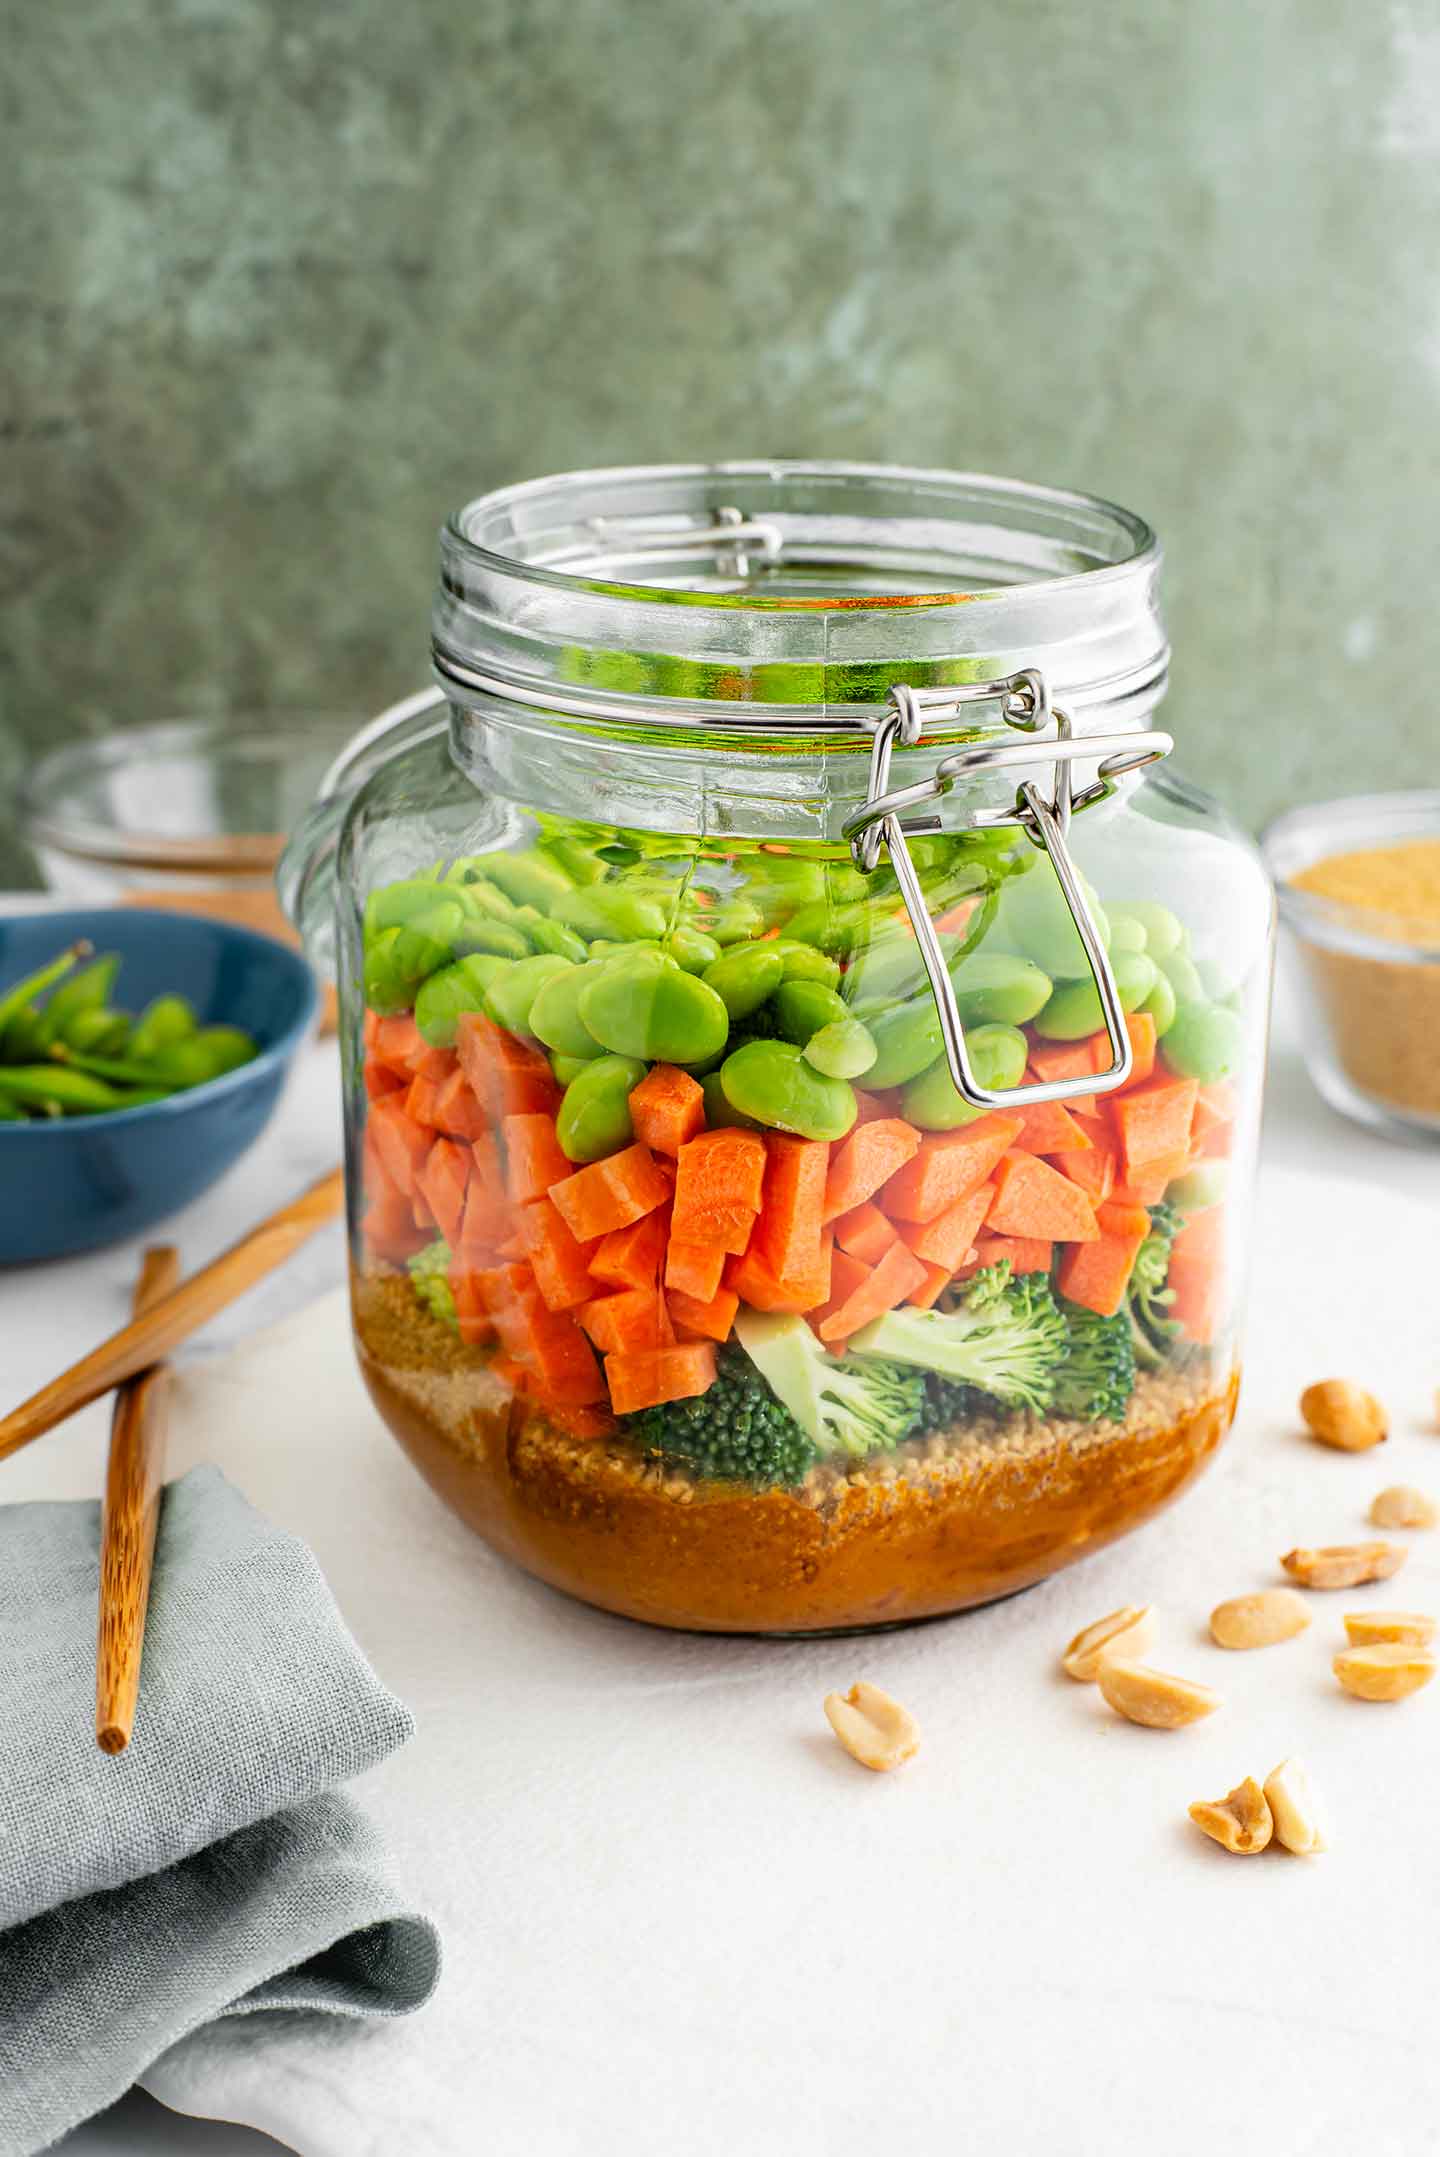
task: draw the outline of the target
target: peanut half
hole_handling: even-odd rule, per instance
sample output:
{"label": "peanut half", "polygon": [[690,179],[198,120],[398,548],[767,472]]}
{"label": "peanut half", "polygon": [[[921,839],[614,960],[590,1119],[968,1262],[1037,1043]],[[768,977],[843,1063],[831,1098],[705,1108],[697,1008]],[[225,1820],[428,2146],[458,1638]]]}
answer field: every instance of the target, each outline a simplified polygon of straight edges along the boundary
{"label": "peanut half", "polygon": [[1280,1763],[1265,1781],[1263,1793],[1273,1819],[1274,1838],[1283,1848],[1297,1855],[1319,1854],[1327,1847],[1320,1823],[1320,1816],[1305,1769],[1297,1758],[1288,1758]]}
{"label": "peanut half", "polygon": [[1348,1587],[1391,1577],[1401,1568],[1408,1554],[1403,1546],[1377,1541],[1359,1544],[1314,1548],[1298,1547],[1281,1558],[1282,1567],[1305,1587],[1325,1590]]}
{"label": "peanut half", "polygon": [[1101,1694],[1110,1707],[1130,1721],[1150,1728],[1169,1729],[1185,1726],[1210,1714],[1222,1704],[1219,1695],[1204,1686],[1139,1663],[1106,1656],[1098,1663],[1097,1680]]}
{"label": "peanut half", "polygon": [[892,1770],[914,1755],[919,1746],[919,1727],[906,1709],[877,1687],[860,1680],[845,1695],[832,1691],[824,1700],[824,1711],[840,1744],[860,1764],[879,1773]]}
{"label": "peanut half", "polygon": [[1299,1412],[1312,1436],[1330,1446],[1343,1451],[1364,1451],[1385,1440],[1388,1435],[1388,1419],[1385,1409],[1375,1397],[1349,1380],[1332,1379],[1308,1386],[1300,1397]]}
{"label": "peanut half", "polygon": [[1233,1598],[1218,1605],[1210,1615],[1211,1636],[1223,1649],[1242,1650],[1261,1648],[1291,1639],[1307,1628],[1312,1619],[1303,1599],[1295,1590],[1280,1588]]}
{"label": "peanut half", "polygon": [[1436,1631],[1435,1617],[1421,1613],[1369,1611],[1345,1615],[1344,1622],[1349,1642],[1354,1646],[1385,1644],[1405,1644],[1423,1647],[1430,1645]]}
{"label": "peanut half", "polygon": [[1201,1801],[1189,1806],[1189,1817],[1204,1833],[1232,1854],[1258,1854],[1270,1844],[1274,1827],[1271,1808],[1259,1784],[1252,1778],[1247,1778],[1220,1801]]}
{"label": "peanut half", "polygon": [[1434,1529],[1440,1522],[1440,1509],[1430,1497],[1412,1486],[1392,1485],[1379,1492],[1371,1505],[1369,1517],[1372,1524],[1386,1528]]}
{"label": "peanut half", "polygon": [[1152,1606],[1125,1606],[1094,1622],[1076,1634],[1064,1652],[1061,1665],[1069,1676],[1081,1682],[1094,1682],[1101,1659],[1107,1654],[1119,1654],[1122,1658],[1138,1656],[1149,1646],[1152,1629]]}
{"label": "peanut half", "polygon": [[1426,1649],[1406,1643],[1382,1643],[1349,1648],[1334,1656],[1332,1667],[1342,1687],[1357,1698],[1374,1702],[1389,1702],[1404,1698],[1427,1685],[1436,1673],[1435,1659]]}

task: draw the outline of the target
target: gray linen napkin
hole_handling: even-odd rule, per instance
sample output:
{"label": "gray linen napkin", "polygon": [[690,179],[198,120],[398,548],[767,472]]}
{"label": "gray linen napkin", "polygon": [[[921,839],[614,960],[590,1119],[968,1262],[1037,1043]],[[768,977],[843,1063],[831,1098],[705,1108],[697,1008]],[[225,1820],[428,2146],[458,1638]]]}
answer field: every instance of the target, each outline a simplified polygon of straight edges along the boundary
{"label": "gray linen napkin", "polygon": [[108,1758],[93,1743],[93,1700],[99,1513],[96,1503],[29,1504],[0,1509],[0,1946],[0,2157],[28,2157],[122,2094],[161,2052],[216,2015],[302,2008],[356,2017],[403,2014],[423,2004],[439,1974],[434,1926],[405,1906],[364,1815],[333,1787],[376,1764],[410,1736],[409,1714],[378,1681],[348,1633],[310,1550],[264,1521],[216,1468],[203,1467],[168,1488],[162,1509],[135,1737],[127,1753]]}

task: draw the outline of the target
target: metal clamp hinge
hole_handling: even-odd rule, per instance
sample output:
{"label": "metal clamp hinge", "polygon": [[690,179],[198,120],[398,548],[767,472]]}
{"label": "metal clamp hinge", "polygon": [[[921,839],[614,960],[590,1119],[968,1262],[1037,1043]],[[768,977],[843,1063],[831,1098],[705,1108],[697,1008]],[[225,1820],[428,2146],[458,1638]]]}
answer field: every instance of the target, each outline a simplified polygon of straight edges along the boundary
{"label": "metal clamp hinge", "polygon": [[[1133,1054],[1117,982],[1066,840],[1072,815],[1111,795],[1116,780],[1166,756],[1174,746],[1170,735],[1157,731],[1074,737],[1069,715],[1053,707],[1040,671],[1029,667],[1005,678],[939,691],[918,691],[905,684],[893,686],[874,734],[866,803],[841,826],[858,868],[871,874],[887,851],[904,898],[936,1004],[950,1077],[964,1101],[990,1111],[1112,1091],[1125,1084],[1133,1067]],[[1053,764],[1053,787],[1048,799],[1031,779],[1021,780],[1012,806],[964,809],[955,820],[962,829],[1020,828],[1048,858],[1063,893],[1094,982],[1112,1061],[1097,1073],[997,1089],[986,1087],[974,1073],[949,971],[905,836],[938,833],[944,828],[939,814],[906,817],[905,812],[942,798],[966,778],[1043,763]],[[1033,736],[1053,718],[1056,733],[1044,741],[995,742],[964,749],[943,758],[928,778],[891,790],[888,781],[894,747],[916,747],[926,716],[956,717],[962,705],[998,701],[1005,723]],[[1073,790],[1073,764],[1080,759],[1097,762],[1097,777],[1078,794]]]}

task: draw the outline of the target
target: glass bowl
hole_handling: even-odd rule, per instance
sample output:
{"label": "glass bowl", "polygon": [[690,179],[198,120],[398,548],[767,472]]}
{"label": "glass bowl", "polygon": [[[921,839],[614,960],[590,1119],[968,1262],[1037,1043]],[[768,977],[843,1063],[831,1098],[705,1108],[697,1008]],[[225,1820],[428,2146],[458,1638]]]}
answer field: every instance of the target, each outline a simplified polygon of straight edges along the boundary
{"label": "glass bowl", "polygon": [[[1314,1083],[1333,1108],[1388,1136],[1410,1142],[1440,1141],[1440,789],[1351,796],[1299,807],[1277,817],[1262,834],[1263,853],[1277,889],[1280,914],[1299,962],[1305,1052]],[[1298,881],[1322,862],[1379,850],[1392,856],[1387,865],[1354,863],[1343,887],[1329,896]]]}

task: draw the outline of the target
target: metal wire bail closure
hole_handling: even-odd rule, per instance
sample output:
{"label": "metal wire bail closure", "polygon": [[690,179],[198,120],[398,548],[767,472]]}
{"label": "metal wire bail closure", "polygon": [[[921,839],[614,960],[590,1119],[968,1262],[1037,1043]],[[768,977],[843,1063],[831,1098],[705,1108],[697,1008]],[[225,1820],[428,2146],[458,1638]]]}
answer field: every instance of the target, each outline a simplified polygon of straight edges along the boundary
{"label": "metal wire bail closure", "polygon": [[[866,803],[841,826],[859,870],[873,874],[883,846],[896,873],[936,1004],[950,1077],[964,1101],[984,1111],[1115,1091],[1131,1076],[1133,1055],[1118,986],[1066,840],[1072,815],[1113,793],[1114,780],[1168,755],[1174,740],[1160,731],[1074,737],[1069,715],[1052,707],[1044,677],[1029,667],[1005,678],[938,691],[919,691],[906,684],[893,685],[873,737]],[[1013,807],[963,810],[957,823],[968,830],[1017,826],[1049,858],[1069,908],[1095,984],[1112,1061],[1104,1072],[995,1090],[982,1085],[971,1067],[954,989],[904,834],[936,834],[944,828],[938,813],[902,818],[903,812],[940,799],[966,777],[1042,763],[1053,765],[1052,794],[1047,800],[1032,779],[1021,779]],[[1005,723],[1033,737],[1053,719],[1056,732],[1043,741],[996,742],[961,750],[941,760],[930,778],[891,791],[888,780],[894,747],[915,748],[927,713],[954,718],[964,704],[998,701]],[[1080,758],[1097,760],[1097,778],[1076,795],[1072,766]]]}

